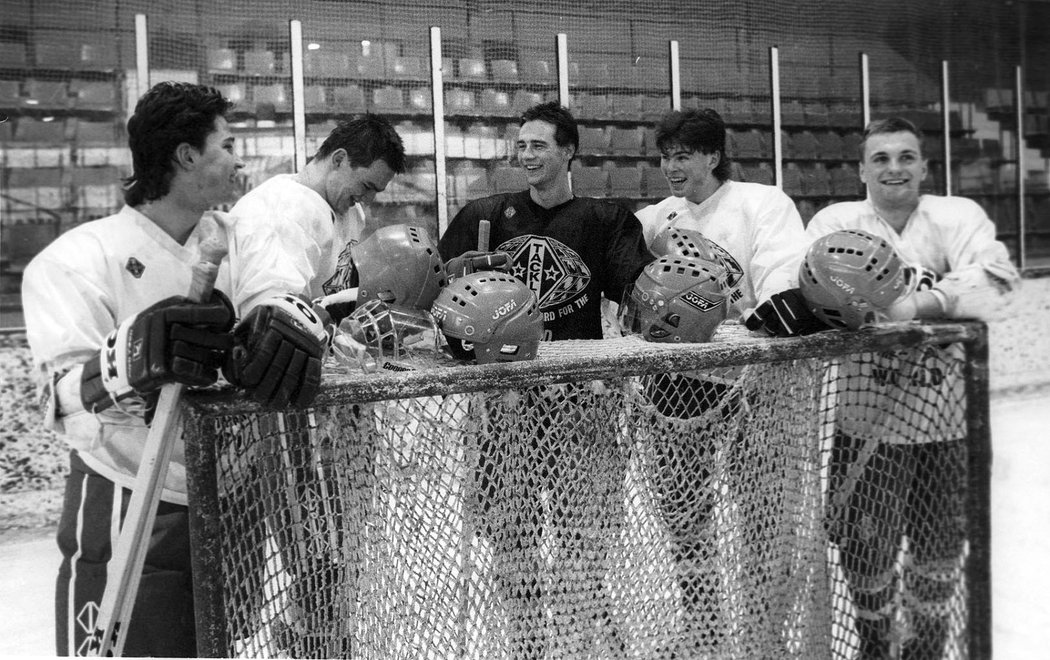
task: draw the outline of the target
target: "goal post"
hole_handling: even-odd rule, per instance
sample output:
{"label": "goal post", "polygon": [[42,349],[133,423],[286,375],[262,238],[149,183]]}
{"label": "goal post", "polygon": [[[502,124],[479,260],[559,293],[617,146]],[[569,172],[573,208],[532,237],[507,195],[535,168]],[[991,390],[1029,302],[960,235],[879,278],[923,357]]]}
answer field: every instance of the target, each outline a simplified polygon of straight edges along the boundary
{"label": "goal post", "polygon": [[787,339],[754,338],[739,325],[725,324],[708,345],[648,344],[634,338],[544,343],[535,361],[476,366],[422,358],[376,374],[354,373],[328,364],[324,387],[310,410],[267,411],[226,390],[187,396],[184,417],[199,655],[388,658],[602,657],[850,658],[865,644],[933,644],[948,658],[987,657],[990,647],[990,459],[987,330],[982,323],[900,325]]}

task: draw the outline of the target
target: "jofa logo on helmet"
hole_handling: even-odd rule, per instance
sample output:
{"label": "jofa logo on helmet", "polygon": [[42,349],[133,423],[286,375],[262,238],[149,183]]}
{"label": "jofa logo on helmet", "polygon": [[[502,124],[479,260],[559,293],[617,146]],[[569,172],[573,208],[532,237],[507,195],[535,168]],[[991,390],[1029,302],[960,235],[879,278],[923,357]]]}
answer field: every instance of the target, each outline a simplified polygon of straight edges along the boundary
{"label": "jofa logo on helmet", "polygon": [[713,299],[704,297],[695,291],[687,291],[680,297],[684,302],[696,308],[701,311],[709,311],[718,307],[723,302],[722,298]]}
{"label": "jofa logo on helmet", "polygon": [[492,316],[492,320],[497,320],[513,311],[517,306],[517,301],[512,299],[495,309]]}
{"label": "jofa logo on helmet", "polygon": [[844,280],[837,276],[831,276],[830,281],[843,290],[848,293],[851,294],[855,293],[855,287],[849,284]]}

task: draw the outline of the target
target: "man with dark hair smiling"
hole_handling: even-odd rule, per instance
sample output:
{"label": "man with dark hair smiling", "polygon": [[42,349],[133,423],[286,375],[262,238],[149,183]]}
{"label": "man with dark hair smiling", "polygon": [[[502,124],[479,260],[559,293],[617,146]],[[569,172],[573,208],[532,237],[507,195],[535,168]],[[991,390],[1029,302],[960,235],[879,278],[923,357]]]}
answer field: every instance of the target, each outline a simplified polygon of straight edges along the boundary
{"label": "man with dark hair smiling", "polygon": [[[584,585],[563,585],[549,593],[559,654],[586,654],[592,630],[579,627],[596,621],[614,646],[621,645],[609,608],[598,607],[588,618],[571,591],[582,588],[601,598],[609,547],[616,541],[623,517],[621,492],[627,452],[620,446],[609,408],[618,400],[612,392],[598,396],[585,385],[569,385],[559,388],[536,388],[526,392],[525,409],[556,411],[520,430],[489,425],[478,442],[477,494],[486,518],[480,532],[491,540],[504,577],[515,581],[501,585],[504,599],[510,609],[516,657],[543,657],[546,641],[540,549],[545,516],[544,492],[550,493],[551,532],[560,542],[562,560],[574,566]],[[652,259],[643,242],[639,224],[629,211],[610,201],[573,195],[568,170],[580,144],[574,115],[554,101],[530,107],[521,116],[516,153],[529,187],[524,191],[494,195],[468,203],[453,219],[438,245],[451,277],[498,264],[502,255],[509,255],[509,271],[536,292],[543,319],[545,340],[602,339],[602,297],[619,304],[625,289]],[[574,500],[583,492],[595,493],[595,501],[619,506],[596,517],[585,512],[588,503]],[[491,223],[491,254],[478,253],[479,221]],[[507,413],[501,406],[489,409],[491,419]],[[593,526],[598,540],[588,540],[584,526]]]}
{"label": "man with dark hair smiling", "polygon": [[[139,101],[127,125],[134,172],[126,183],[125,206],[116,214],[78,226],[58,238],[29,263],[22,283],[27,335],[47,404],[47,420],[70,444],[70,467],[57,541],[63,556],[56,592],[56,640],[59,655],[88,655],[100,642],[91,636],[106,583],[113,545],[134,485],[148,431],[149,409],[161,385],[174,382],[197,386],[213,384],[230,349],[234,312],[225,294],[229,282],[221,270],[214,295],[198,304],[187,301],[194,266],[201,260],[201,217],[211,208],[234,201],[239,191],[237,176],[244,164],[234,152],[234,138],[224,117],[231,105],[216,89],[199,85],[166,82],[155,85]],[[180,438],[167,474],[123,651],[130,656],[196,656],[184,452]]]}

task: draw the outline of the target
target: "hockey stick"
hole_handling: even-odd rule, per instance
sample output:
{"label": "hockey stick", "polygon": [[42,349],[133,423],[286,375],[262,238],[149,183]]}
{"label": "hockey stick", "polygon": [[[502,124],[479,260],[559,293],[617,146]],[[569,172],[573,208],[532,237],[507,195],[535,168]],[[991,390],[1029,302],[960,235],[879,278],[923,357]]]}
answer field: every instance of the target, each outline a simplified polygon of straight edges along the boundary
{"label": "hockey stick", "polygon": [[[162,488],[166,478],[169,463],[178,435],[180,412],[178,403],[185,386],[180,383],[171,383],[162,387],[146,441],[128,508],[112,557],[97,621],[94,633],[99,656],[121,656],[143,569]],[[202,218],[202,241],[200,247],[202,260],[194,266],[191,286],[187,298],[194,303],[210,298],[220,262],[228,251],[225,238],[214,219],[207,215]]]}
{"label": "hockey stick", "polygon": [[478,243],[477,248],[479,252],[489,252],[490,220],[481,219],[478,224]]}

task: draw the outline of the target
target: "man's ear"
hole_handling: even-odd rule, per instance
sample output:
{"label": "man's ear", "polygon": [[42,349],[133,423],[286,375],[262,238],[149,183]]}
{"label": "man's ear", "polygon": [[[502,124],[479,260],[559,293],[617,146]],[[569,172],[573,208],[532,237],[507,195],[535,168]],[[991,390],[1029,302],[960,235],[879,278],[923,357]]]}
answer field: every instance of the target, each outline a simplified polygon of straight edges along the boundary
{"label": "man's ear", "polygon": [[349,161],[349,156],[344,148],[338,148],[331,153],[329,157],[333,169],[337,168]]}
{"label": "man's ear", "polygon": [[194,147],[188,143],[183,142],[176,147],[174,154],[174,159],[177,165],[184,169],[191,169],[195,161],[200,155],[199,151]]}

